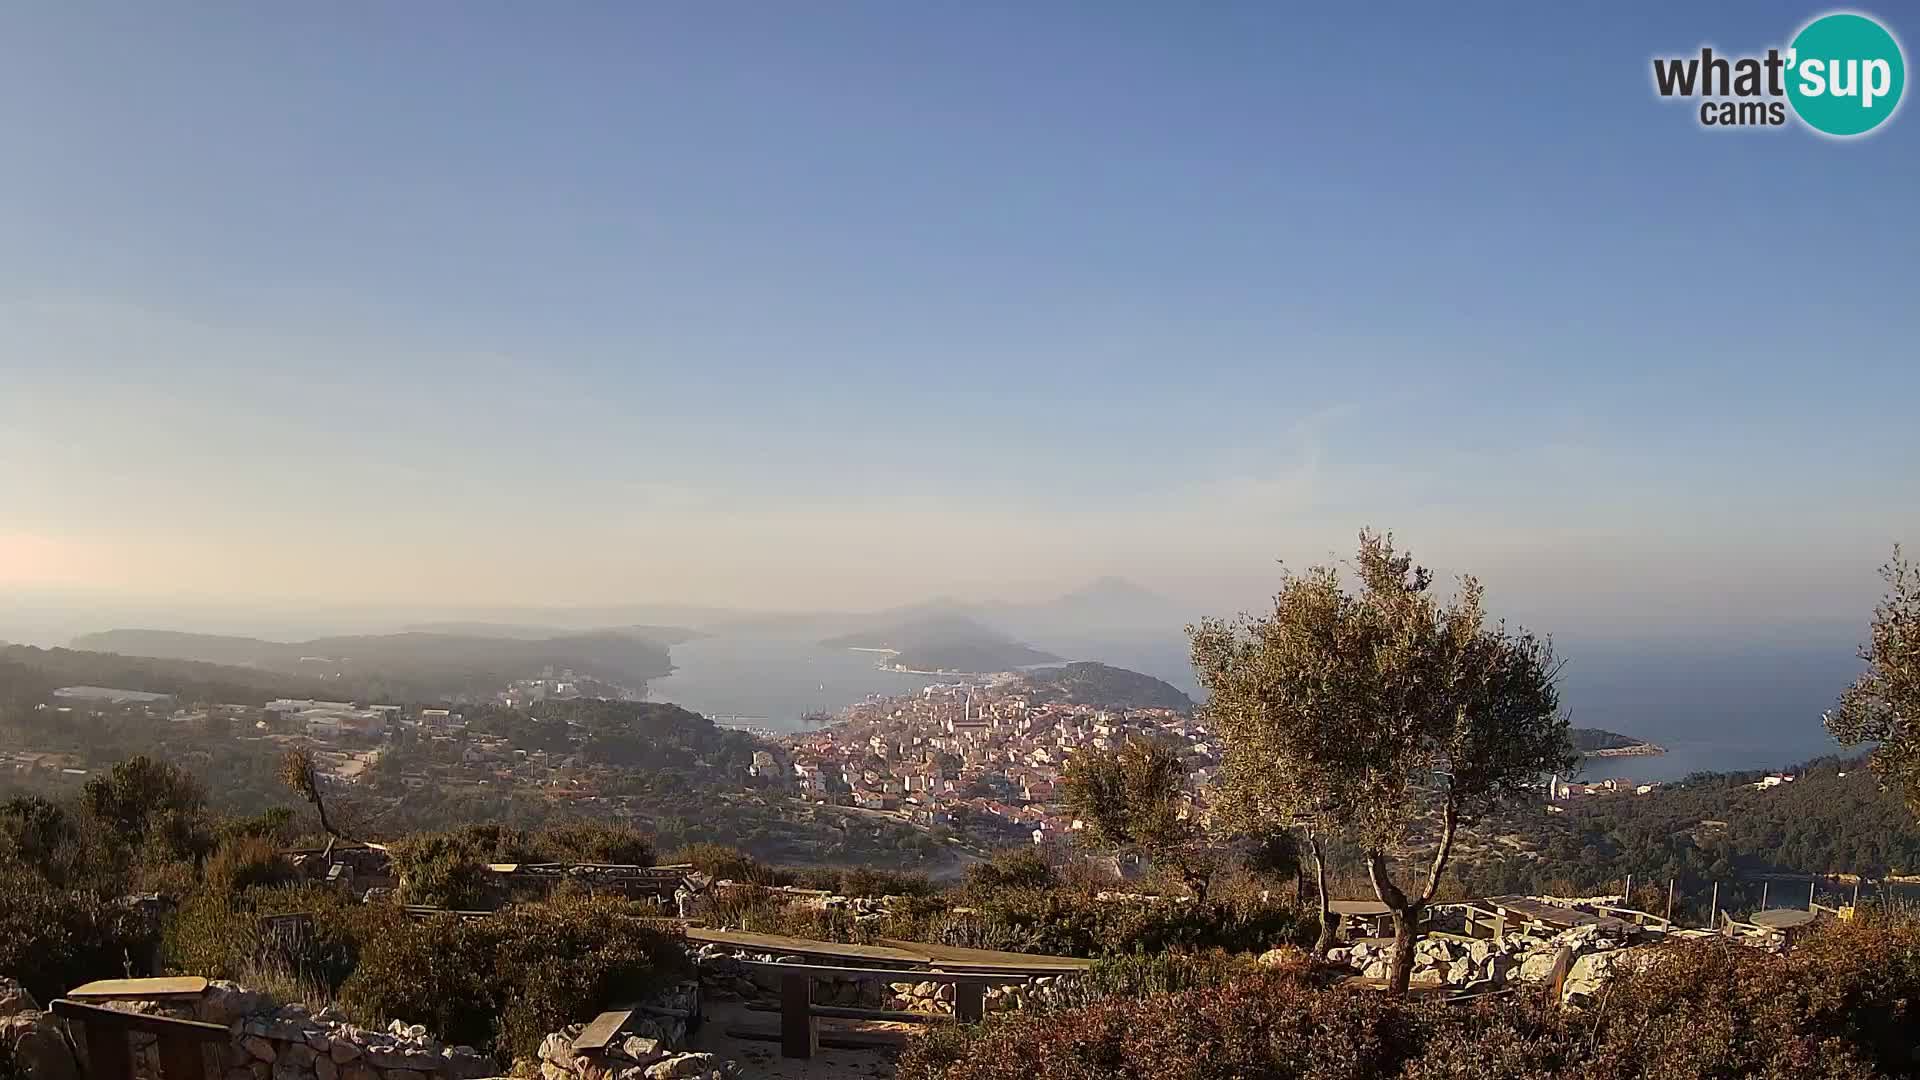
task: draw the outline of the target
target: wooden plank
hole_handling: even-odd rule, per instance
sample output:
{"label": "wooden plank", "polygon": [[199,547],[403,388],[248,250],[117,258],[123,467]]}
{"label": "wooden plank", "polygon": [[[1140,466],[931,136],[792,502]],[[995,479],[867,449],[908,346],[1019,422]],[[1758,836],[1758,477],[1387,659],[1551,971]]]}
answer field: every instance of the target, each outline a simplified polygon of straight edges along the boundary
{"label": "wooden plank", "polygon": [[1083,971],[1093,967],[1093,960],[1045,954],[1029,954],[911,942],[897,939],[880,939],[883,946],[924,953],[933,962],[946,969],[992,970],[1041,974],[1053,974]]}
{"label": "wooden plank", "polygon": [[1792,909],[1771,909],[1756,913],[1750,920],[1752,924],[1770,929],[1781,930],[1790,930],[1808,925],[1816,919],[1816,913],[1810,910]]}
{"label": "wooden plank", "polygon": [[126,1029],[96,1022],[83,1025],[88,1052],[88,1076],[94,1080],[132,1080],[134,1072]]}
{"label": "wooden plank", "polygon": [[[819,1035],[819,1046],[832,1049],[875,1050],[898,1050],[907,1044],[906,1033],[892,1032],[830,1031]],[[731,1038],[754,1041],[781,1042],[783,1037],[780,1029],[736,1026],[725,1028],[725,1034]]]}
{"label": "wooden plank", "polygon": [[1353,916],[1374,917],[1390,915],[1391,909],[1384,903],[1377,900],[1328,900],[1328,912],[1344,916]]}
{"label": "wooden plank", "polygon": [[738,961],[743,966],[761,971],[788,973],[804,973],[812,976],[864,981],[915,982],[925,981],[953,983],[965,979],[993,985],[1023,984],[1031,980],[1031,974],[976,971],[949,972],[940,970],[869,968],[811,964],[795,964],[761,961]]}
{"label": "wooden plank", "polygon": [[157,1044],[160,1058],[160,1080],[206,1080],[208,1073],[206,1058],[201,1043],[192,1038],[170,1033],[160,1037]]}
{"label": "wooden plank", "polygon": [[781,992],[781,1041],[783,1058],[810,1059],[819,1052],[818,1026],[811,1010],[811,976],[802,972],[788,972],[782,977]]}
{"label": "wooden plank", "polygon": [[609,1044],[633,1019],[634,1011],[629,1009],[609,1011],[598,1014],[574,1040],[572,1045],[576,1054],[604,1050]]}
{"label": "wooden plank", "polygon": [[1631,923],[1611,916],[1599,916],[1569,908],[1563,908],[1520,896],[1488,897],[1484,902],[1501,910],[1503,914],[1515,915],[1561,929],[1568,929],[1580,926],[1596,925],[1617,930],[1631,930]]}
{"label": "wooden plank", "polygon": [[985,1011],[985,983],[979,980],[970,979],[959,981],[956,985],[955,1016],[958,1023],[978,1023],[984,1019]]}
{"label": "wooden plank", "polygon": [[229,1029],[222,1025],[121,1011],[78,1002],[63,998],[52,1001],[51,1011],[64,1019],[85,1025],[90,1029],[109,1030],[123,1033],[130,1030],[138,1030],[160,1035],[173,1034],[205,1042],[227,1042],[230,1035]]}
{"label": "wooden plank", "polygon": [[[952,1014],[820,1005],[816,1004],[811,1007],[811,1014],[818,1018],[868,1021],[875,1022],[938,1025],[954,1023],[955,1018]],[[781,1005],[765,1002],[749,1002],[744,1006],[748,1011],[774,1013],[781,1012]]]}
{"label": "wooden plank", "polygon": [[147,999],[201,995],[208,987],[208,979],[196,977],[134,978],[101,980],[87,983],[68,992],[65,996],[71,999]]}
{"label": "wooden plank", "polygon": [[924,965],[932,962],[932,956],[924,949],[844,944],[779,935],[688,926],[685,932],[689,941],[734,946],[752,951],[823,958],[882,962],[900,965]]}

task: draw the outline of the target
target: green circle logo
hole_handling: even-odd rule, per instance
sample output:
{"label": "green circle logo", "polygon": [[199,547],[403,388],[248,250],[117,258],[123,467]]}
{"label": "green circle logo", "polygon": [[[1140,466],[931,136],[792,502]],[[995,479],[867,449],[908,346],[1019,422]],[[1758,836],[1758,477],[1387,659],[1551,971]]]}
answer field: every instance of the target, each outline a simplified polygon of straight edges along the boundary
{"label": "green circle logo", "polygon": [[1792,41],[1788,56],[1788,97],[1796,114],[1809,126],[1829,136],[1848,137],[1867,133],[1886,121],[1897,108],[1904,86],[1904,59],[1898,43],[1888,31],[1872,18],[1852,13],[1836,13],[1820,17],[1804,27]]}

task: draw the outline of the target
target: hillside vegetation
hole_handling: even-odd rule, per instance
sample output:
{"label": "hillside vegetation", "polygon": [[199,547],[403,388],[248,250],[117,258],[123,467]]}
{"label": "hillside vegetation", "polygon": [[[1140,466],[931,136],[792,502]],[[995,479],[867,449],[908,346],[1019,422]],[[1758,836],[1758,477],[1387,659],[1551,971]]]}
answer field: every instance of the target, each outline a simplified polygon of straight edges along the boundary
{"label": "hillside vegetation", "polygon": [[1097,662],[1074,662],[1058,667],[1037,668],[1026,672],[1023,678],[1038,700],[1080,704],[1109,709],[1154,708],[1189,711],[1194,703],[1187,695],[1163,680],[1138,672]]}
{"label": "hillside vegetation", "polygon": [[351,687],[364,697],[400,701],[490,697],[511,680],[539,676],[544,669],[564,670],[635,689],[672,671],[667,646],[626,631],[604,631],[535,639],[419,632],[383,635],[331,637],[288,643],[255,638],[122,628],[75,638],[74,646],[82,650],[249,667]]}

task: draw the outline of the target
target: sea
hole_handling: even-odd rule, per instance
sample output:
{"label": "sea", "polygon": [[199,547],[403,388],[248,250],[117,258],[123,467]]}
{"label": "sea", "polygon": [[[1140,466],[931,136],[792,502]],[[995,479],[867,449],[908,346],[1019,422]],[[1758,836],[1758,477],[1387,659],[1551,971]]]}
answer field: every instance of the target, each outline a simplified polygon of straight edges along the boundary
{"label": "sea", "polygon": [[[1561,685],[1562,704],[1574,726],[1603,728],[1659,744],[1668,751],[1660,756],[1589,758],[1580,775],[1589,780],[1616,777],[1640,783],[1677,780],[1695,772],[1784,769],[1817,757],[1844,752],[1824,732],[1820,717],[1859,671],[1860,663],[1844,640],[1789,644],[1559,643],[1567,662]],[[835,649],[792,637],[721,634],[672,646],[673,674],[649,683],[648,699],[673,702],[728,723],[777,731],[798,731],[810,713],[832,712],[871,696],[913,693],[940,678],[884,671],[874,653]],[[1095,659],[1160,677],[1196,698],[1199,694],[1182,640],[1134,637],[1045,642],[1047,648],[1073,659]]]}

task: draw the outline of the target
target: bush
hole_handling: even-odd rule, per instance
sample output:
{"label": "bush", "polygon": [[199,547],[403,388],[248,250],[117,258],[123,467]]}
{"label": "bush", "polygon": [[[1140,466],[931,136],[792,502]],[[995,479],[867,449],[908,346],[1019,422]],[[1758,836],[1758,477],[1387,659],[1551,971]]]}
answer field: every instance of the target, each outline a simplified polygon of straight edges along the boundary
{"label": "bush", "polygon": [[1089,1005],[991,1019],[979,1028],[951,1029],[916,1038],[899,1064],[899,1080],[1081,1080],[1097,1076],[1148,1076],[1192,1080],[1399,1076],[1411,1080],[1589,1080],[1908,1076],[1916,1074],[1914,1008],[1920,997],[1920,922],[1894,918],[1826,926],[1783,957],[1722,942],[1671,945],[1648,970],[1616,978],[1589,1010],[1554,1009],[1532,992],[1461,1009],[1431,998],[1393,999],[1372,991],[1317,987],[1301,972],[1263,972],[1235,977],[1231,960],[1193,959],[1162,968],[1165,958],[1102,965],[1089,975],[1089,994],[1107,993]]}
{"label": "bush", "polygon": [[223,841],[203,865],[201,875],[203,888],[214,895],[236,896],[251,889],[285,885],[294,881],[299,873],[268,837],[241,833]]}
{"label": "bush", "polygon": [[694,843],[671,851],[661,861],[668,865],[690,864],[694,870],[715,880],[772,884],[771,878],[766,868],[741,849],[714,843]]}
{"label": "bush", "polygon": [[390,847],[392,868],[399,880],[398,897],[403,903],[458,910],[475,910],[491,907],[497,900],[494,880],[486,868],[485,854],[471,838],[455,832],[417,834]]}
{"label": "bush", "polygon": [[463,919],[450,915],[405,921],[359,943],[358,966],[341,987],[341,1003],[367,1024],[398,1018],[423,1024],[448,1041],[490,1048],[502,1060],[533,1055],[543,1034],[592,1015],[611,1003],[643,997],[690,973],[681,939],[669,924],[634,917],[629,906],[613,900],[559,900],[548,903],[517,905],[486,919]]}
{"label": "bush", "polygon": [[41,1002],[60,996],[77,985],[97,979],[123,976],[129,967],[141,967],[156,938],[143,915],[89,891],[54,888],[28,869],[15,865],[0,868],[0,971],[17,979]]}
{"label": "bush", "polygon": [[[317,1004],[330,1000],[357,965],[362,943],[404,929],[405,916],[391,904],[358,904],[335,890],[314,884],[253,888],[237,894],[214,891],[200,892],[181,904],[166,922],[164,945],[167,967],[184,973],[235,980],[254,987],[264,975],[285,984],[275,989],[286,996],[289,986],[298,988],[292,996]],[[306,929],[296,940],[268,942],[262,927],[264,917],[297,913],[308,915]]]}

